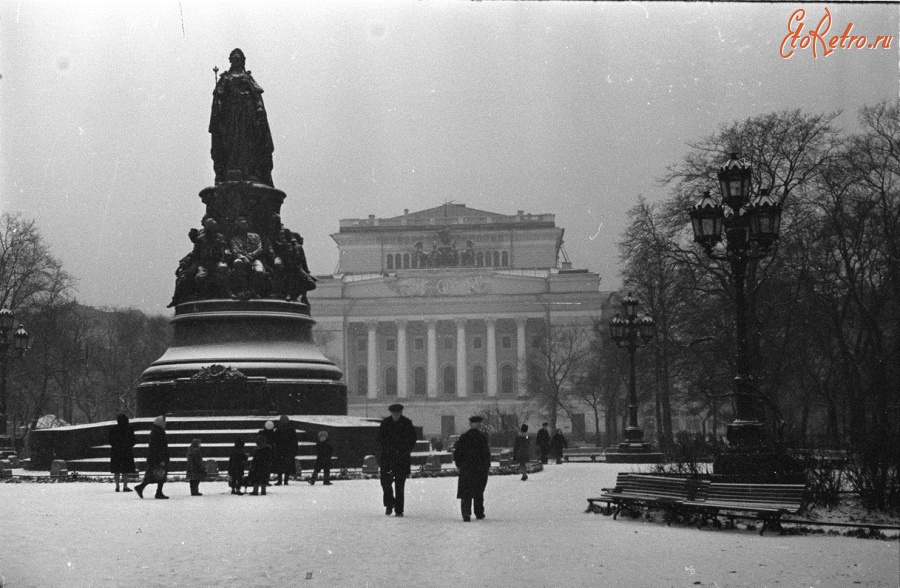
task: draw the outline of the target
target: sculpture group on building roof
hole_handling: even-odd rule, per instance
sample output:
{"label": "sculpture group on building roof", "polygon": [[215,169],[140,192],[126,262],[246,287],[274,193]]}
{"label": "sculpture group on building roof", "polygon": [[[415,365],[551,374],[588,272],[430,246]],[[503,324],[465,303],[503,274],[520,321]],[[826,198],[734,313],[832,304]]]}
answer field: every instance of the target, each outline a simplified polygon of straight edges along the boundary
{"label": "sculpture group on building roof", "polygon": [[423,268],[458,267],[475,267],[475,257],[474,244],[472,240],[467,240],[465,250],[461,253],[457,250],[456,241],[452,239],[451,230],[444,228],[437,232],[438,241],[433,241],[431,252],[426,252],[421,241],[415,242],[414,259],[414,267]]}

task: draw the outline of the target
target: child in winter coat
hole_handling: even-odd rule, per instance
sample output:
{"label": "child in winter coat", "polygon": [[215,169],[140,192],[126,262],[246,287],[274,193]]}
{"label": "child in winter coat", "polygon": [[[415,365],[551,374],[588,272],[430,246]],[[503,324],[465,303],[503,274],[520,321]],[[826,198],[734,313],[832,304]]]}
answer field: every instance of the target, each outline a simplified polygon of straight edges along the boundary
{"label": "child in winter coat", "polygon": [[267,443],[266,435],[257,435],[257,447],[252,460],[248,477],[248,484],[253,486],[253,490],[250,494],[255,496],[261,494],[266,496],[266,487],[273,467],[274,451],[273,447]]}
{"label": "child in winter coat", "polygon": [[229,485],[231,488],[231,494],[236,495],[244,495],[241,490],[244,480],[244,474],[248,460],[246,453],[244,451],[244,443],[243,439],[238,438],[235,442],[234,446],[229,457],[228,471],[229,481]]}
{"label": "child in winter coat", "polygon": [[323,430],[319,432],[318,437],[319,439],[316,445],[316,459],[313,474],[308,480],[309,485],[314,485],[320,471],[324,471],[323,481],[323,485],[331,485],[330,478],[330,468],[333,451],[333,447],[328,441],[328,432]]}
{"label": "child in winter coat", "polygon": [[199,491],[199,484],[206,474],[202,453],[200,447],[200,439],[193,439],[190,446],[187,451],[187,478],[189,482],[191,495],[194,496],[203,496]]}

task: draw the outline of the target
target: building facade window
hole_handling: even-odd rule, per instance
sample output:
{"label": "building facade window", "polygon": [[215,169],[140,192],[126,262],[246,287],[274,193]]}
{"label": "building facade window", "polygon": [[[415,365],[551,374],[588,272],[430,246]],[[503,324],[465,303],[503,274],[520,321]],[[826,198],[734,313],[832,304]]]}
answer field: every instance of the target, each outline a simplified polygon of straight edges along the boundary
{"label": "building facade window", "polygon": [[540,349],[542,346],[543,340],[541,336],[533,336],[531,340],[531,347],[535,349]]}
{"label": "building facade window", "polygon": [[358,396],[366,396],[368,393],[368,371],[367,366],[361,366],[357,368],[357,386],[356,390]]}
{"label": "building facade window", "polygon": [[484,265],[484,256],[483,252],[477,252],[476,255],[476,266],[479,267],[483,267]]}
{"label": "building facade window", "polygon": [[502,251],[501,256],[501,264],[504,268],[509,266],[509,256],[507,251]]}
{"label": "building facade window", "polygon": [[424,338],[420,337],[416,337],[414,340],[414,349],[418,351],[424,350]]}
{"label": "building facade window", "polygon": [[397,396],[397,369],[392,366],[388,366],[385,370],[385,396]]}
{"label": "building facade window", "polygon": [[445,396],[456,396],[456,370],[454,365],[448,365],[444,367],[442,372],[443,376],[443,389],[442,391]]}
{"label": "building facade window", "polygon": [[479,336],[475,336],[472,341],[472,345],[473,349],[481,349],[483,345],[483,341],[481,337]]}
{"label": "building facade window", "polygon": [[514,393],[515,371],[513,367],[508,364],[504,364],[501,368],[501,383],[500,390],[502,394],[510,395]]}
{"label": "building facade window", "polygon": [[393,255],[389,253],[386,257],[386,269],[390,270],[394,268],[394,262]]}
{"label": "building facade window", "polygon": [[425,367],[419,366],[414,369],[414,387],[413,394],[419,396],[425,396],[427,393],[427,373]]}
{"label": "building facade window", "polygon": [[443,340],[443,349],[447,350],[451,350],[455,348],[454,341],[455,340],[451,337],[444,337]]}
{"label": "building facade window", "polygon": [[475,365],[472,369],[472,391],[473,395],[483,395],[485,392],[485,371],[483,366],[479,365]]}
{"label": "building facade window", "polygon": [[394,352],[396,349],[396,339],[392,337],[389,337],[385,339],[385,350],[390,352]]}
{"label": "building facade window", "polygon": [[498,251],[494,251],[493,254],[493,266],[495,267],[499,267],[500,265],[500,255]]}
{"label": "building facade window", "polygon": [[404,253],[406,254],[403,254],[403,269],[409,269],[410,265],[410,256],[408,253]]}
{"label": "building facade window", "polygon": [[512,337],[508,335],[503,335],[501,338],[501,348],[504,349],[511,349],[512,347]]}
{"label": "building facade window", "polygon": [[364,352],[367,350],[367,338],[358,338],[356,342],[356,347],[357,351]]}

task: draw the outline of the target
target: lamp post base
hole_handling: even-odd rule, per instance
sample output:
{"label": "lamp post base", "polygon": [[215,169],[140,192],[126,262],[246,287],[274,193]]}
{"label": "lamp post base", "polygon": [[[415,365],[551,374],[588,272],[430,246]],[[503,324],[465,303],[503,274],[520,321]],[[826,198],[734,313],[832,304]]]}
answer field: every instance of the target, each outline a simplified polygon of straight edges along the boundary
{"label": "lamp post base", "polygon": [[727,437],[729,444],[732,448],[747,447],[759,447],[765,445],[765,436],[763,423],[753,420],[736,420],[727,426]]}

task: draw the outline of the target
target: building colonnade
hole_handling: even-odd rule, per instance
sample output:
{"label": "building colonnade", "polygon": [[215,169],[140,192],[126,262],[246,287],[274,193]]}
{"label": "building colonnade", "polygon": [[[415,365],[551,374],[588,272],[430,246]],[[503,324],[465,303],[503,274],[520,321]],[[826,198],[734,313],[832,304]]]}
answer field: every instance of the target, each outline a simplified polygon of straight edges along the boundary
{"label": "building colonnade", "polygon": [[350,322],[347,331],[347,359],[350,402],[388,397],[430,399],[516,397],[527,396],[528,348],[541,348],[545,334],[545,320],[540,317],[492,318],[435,318],[423,317],[418,319],[405,318],[389,319],[368,318]]}

